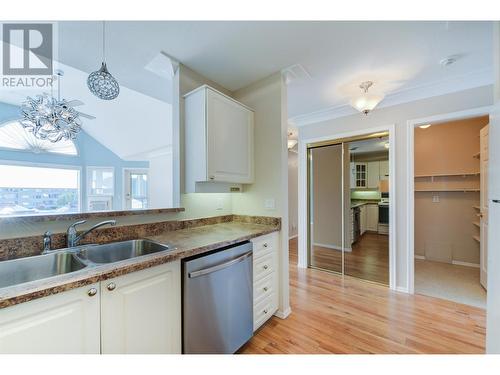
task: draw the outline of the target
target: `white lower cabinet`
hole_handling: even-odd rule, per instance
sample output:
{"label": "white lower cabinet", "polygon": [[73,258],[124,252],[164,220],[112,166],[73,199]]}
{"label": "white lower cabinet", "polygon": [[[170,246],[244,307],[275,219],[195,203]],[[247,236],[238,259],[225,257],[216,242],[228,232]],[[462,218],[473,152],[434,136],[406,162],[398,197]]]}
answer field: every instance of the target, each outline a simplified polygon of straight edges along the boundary
{"label": "white lower cabinet", "polygon": [[378,232],[378,209],[379,209],[377,204],[367,204],[366,206],[367,212],[366,229],[367,231]]}
{"label": "white lower cabinet", "polygon": [[101,350],[103,354],[156,354],[181,353],[181,289],[180,262],[176,261],[136,272],[131,273],[101,282]]}
{"label": "white lower cabinet", "polygon": [[11,354],[15,353],[24,354],[100,354],[100,325],[99,312],[100,308],[99,287],[98,283],[8,307],[0,310],[0,354]]}
{"label": "white lower cabinet", "polygon": [[94,284],[5,308],[0,310],[0,353],[45,353],[50,354],[73,353],[116,354],[137,353],[181,353],[181,290],[180,261],[175,261],[128,274]]}
{"label": "white lower cabinet", "polygon": [[252,239],[253,247],[253,277],[254,311],[254,332],[263,324],[278,310],[278,298],[279,294],[278,285],[278,269],[279,239],[279,232],[273,232],[273,233]]}

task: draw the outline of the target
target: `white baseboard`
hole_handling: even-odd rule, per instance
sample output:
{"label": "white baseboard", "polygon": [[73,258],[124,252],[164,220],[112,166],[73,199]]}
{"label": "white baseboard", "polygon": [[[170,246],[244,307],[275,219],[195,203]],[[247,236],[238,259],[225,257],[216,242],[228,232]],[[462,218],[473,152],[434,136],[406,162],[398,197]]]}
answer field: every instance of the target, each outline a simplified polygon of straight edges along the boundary
{"label": "white baseboard", "polygon": [[289,307],[284,310],[285,311],[278,310],[274,315],[281,319],[286,319],[291,313],[291,308]]}
{"label": "white baseboard", "polygon": [[426,259],[426,257],[421,255],[415,255],[414,257],[415,259],[424,260]]}
{"label": "white baseboard", "polygon": [[406,287],[397,287],[396,286],[395,291],[405,293],[409,294],[407,293],[409,293],[409,289]]}
{"label": "white baseboard", "polygon": [[298,237],[298,234],[295,235],[291,236],[290,235],[289,240],[290,240],[294,239]]}
{"label": "white baseboard", "polygon": [[[315,246],[331,249],[339,251],[342,251],[342,247],[338,246],[331,245],[327,244],[317,243],[312,244]],[[350,248],[345,248],[344,251],[347,252],[352,252],[352,249]]]}
{"label": "white baseboard", "polygon": [[453,260],[452,263],[454,265],[466,266],[469,267],[480,268],[480,265],[475,263],[465,262],[457,261]]}

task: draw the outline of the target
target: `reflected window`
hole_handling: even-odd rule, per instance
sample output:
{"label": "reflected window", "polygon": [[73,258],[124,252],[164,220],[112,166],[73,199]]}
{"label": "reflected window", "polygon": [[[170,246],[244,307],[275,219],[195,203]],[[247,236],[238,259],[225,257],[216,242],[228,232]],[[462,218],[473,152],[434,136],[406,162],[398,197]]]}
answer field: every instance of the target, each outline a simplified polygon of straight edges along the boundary
{"label": "reflected window", "polygon": [[69,140],[61,140],[55,143],[45,140],[38,139],[31,133],[24,129],[22,125],[17,121],[10,121],[0,126],[0,148],[9,150],[26,151],[37,153],[53,153],[74,156],[78,155],[77,149],[73,141]]}

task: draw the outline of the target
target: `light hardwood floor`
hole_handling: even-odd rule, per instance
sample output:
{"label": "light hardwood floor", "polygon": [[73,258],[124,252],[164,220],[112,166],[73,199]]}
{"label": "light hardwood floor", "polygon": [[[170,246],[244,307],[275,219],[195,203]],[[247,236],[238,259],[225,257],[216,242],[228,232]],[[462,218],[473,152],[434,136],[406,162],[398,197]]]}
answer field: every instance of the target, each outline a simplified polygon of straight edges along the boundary
{"label": "light hardwood floor", "polygon": [[292,313],[287,319],[271,318],[240,351],[240,353],[289,353],[293,354],[310,353],[484,353],[485,337],[485,310],[431,297],[394,292],[383,286],[361,281],[355,278],[338,276],[324,271],[297,268],[297,241],[293,239],[290,243],[290,293]]}
{"label": "light hardwood floor", "polygon": [[[352,252],[344,252],[345,262],[345,274],[351,276],[387,285],[389,284],[389,239],[387,235],[365,232],[357,242],[352,245]],[[342,255],[341,251],[326,248],[318,246],[314,246],[311,256],[311,265],[318,268],[337,272],[341,272]]]}

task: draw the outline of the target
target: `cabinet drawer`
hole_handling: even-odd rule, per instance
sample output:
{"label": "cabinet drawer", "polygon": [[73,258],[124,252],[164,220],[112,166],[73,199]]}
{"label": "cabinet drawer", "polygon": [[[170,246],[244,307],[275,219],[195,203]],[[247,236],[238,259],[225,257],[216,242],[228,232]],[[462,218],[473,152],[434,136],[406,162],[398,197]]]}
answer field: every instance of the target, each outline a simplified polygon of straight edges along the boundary
{"label": "cabinet drawer", "polygon": [[273,252],[264,256],[254,260],[253,268],[254,268],[253,272],[254,276],[254,282],[258,281],[275,271],[275,257]]}
{"label": "cabinet drawer", "polygon": [[253,246],[253,253],[254,259],[261,257],[273,251],[277,251],[278,248],[277,243],[278,238],[277,233],[273,233],[268,235],[262,236],[252,240]]}
{"label": "cabinet drawer", "polygon": [[272,293],[271,295],[264,299],[262,301],[255,305],[254,310],[254,330],[258,329],[261,325],[271,317],[277,309],[277,303],[276,294]]}
{"label": "cabinet drawer", "polygon": [[254,283],[253,291],[254,295],[254,305],[267,297],[273,293],[276,293],[276,284],[275,279],[276,272],[272,272],[271,274],[255,282]]}

